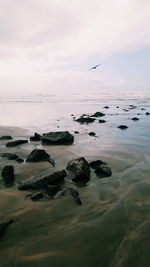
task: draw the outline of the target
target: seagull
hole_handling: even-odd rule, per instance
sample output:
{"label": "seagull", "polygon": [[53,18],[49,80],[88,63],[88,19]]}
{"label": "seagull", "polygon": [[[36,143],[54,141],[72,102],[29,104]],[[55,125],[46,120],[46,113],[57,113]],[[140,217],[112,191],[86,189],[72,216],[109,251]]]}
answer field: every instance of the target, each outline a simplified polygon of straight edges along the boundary
{"label": "seagull", "polygon": [[94,70],[99,66],[102,64],[99,64],[94,66],[90,69],[89,70],[95,69]]}

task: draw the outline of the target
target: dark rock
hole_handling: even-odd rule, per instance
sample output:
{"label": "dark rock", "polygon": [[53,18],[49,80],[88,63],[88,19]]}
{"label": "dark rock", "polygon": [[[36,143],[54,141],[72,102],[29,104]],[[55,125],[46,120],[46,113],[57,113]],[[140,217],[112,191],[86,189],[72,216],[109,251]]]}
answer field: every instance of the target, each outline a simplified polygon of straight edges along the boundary
{"label": "dark rock", "polygon": [[9,153],[4,153],[0,154],[0,156],[6,158],[10,160],[15,160],[20,163],[24,162],[24,160],[20,158],[15,154]]}
{"label": "dark rock", "polygon": [[133,117],[132,120],[135,121],[139,120],[139,118],[135,117]]}
{"label": "dark rock", "polygon": [[73,175],[73,179],[71,179],[75,182],[88,182],[90,179],[90,169],[88,163],[85,159],[84,157],[80,157],[80,158],[73,160],[70,161],[67,165],[66,169],[70,171]]}
{"label": "dark rock", "polygon": [[34,149],[29,155],[26,160],[26,162],[36,162],[45,161],[49,161],[50,155],[43,149]]}
{"label": "dark rock", "polygon": [[105,109],[109,109],[109,106],[104,106]]}
{"label": "dark rock", "polygon": [[132,109],[136,109],[137,107],[138,106],[130,105],[129,104],[129,108]]}
{"label": "dark rock", "polygon": [[55,166],[55,161],[50,157],[48,161],[49,162],[51,163],[54,168]]}
{"label": "dark rock", "polygon": [[150,115],[150,113],[148,112],[144,113],[147,115]]}
{"label": "dark rock", "polygon": [[15,154],[9,153],[4,153],[0,154],[1,157],[8,158],[10,160],[17,160],[18,158],[19,157]]}
{"label": "dark rock", "polygon": [[48,195],[52,197],[60,190],[60,186],[56,185],[51,186],[53,185],[49,185],[46,187],[46,191]]}
{"label": "dark rock", "polygon": [[95,136],[97,134],[94,132],[90,132],[89,135],[91,136]]}
{"label": "dark rock", "polygon": [[31,195],[31,198],[33,201],[43,198],[43,193],[42,192],[38,192],[36,193]]}
{"label": "dark rock", "polygon": [[119,106],[115,107],[118,108],[119,108]]}
{"label": "dark rock", "polygon": [[12,139],[12,136],[2,136],[1,135],[0,140],[8,140]]}
{"label": "dark rock", "polygon": [[28,143],[28,140],[15,140],[17,141],[12,141],[7,143],[6,146],[8,147],[12,147],[23,144]]}
{"label": "dark rock", "polygon": [[70,189],[70,193],[73,198],[78,205],[82,205],[81,199],[79,198],[79,194],[77,190],[73,189]]}
{"label": "dark rock", "polygon": [[60,195],[64,196],[68,195],[68,194],[72,196],[72,197],[78,205],[82,205],[81,198],[80,200],[78,191],[72,188],[65,188],[65,189],[60,191]]}
{"label": "dark rock", "polygon": [[74,131],[75,135],[76,134],[80,133],[78,131]]}
{"label": "dark rock", "polygon": [[70,192],[73,197],[75,198],[79,196],[79,195],[78,191],[72,188],[70,188]]}
{"label": "dark rock", "polygon": [[124,111],[129,112],[129,110],[127,109],[123,109]]}
{"label": "dark rock", "polygon": [[9,220],[9,221],[2,223],[0,223],[0,237],[2,237],[5,233],[7,229],[7,228],[13,221],[14,220]]}
{"label": "dark rock", "polygon": [[79,122],[82,124],[83,123],[87,123],[85,124],[91,123],[95,121],[95,119],[90,117],[81,117],[79,118],[74,121]]}
{"label": "dark rock", "polygon": [[35,132],[34,135],[35,136],[30,137],[30,141],[41,141],[42,140],[42,136],[39,134]]}
{"label": "dark rock", "polygon": [[145,108],[141,108],[141,110],[147,110]]}
{"label": "dark rock", "polygon": [[90,162],[89,165],[91,168],[96,169],[100,166],[102,165],[106,165],[106,163],[100,160],[97,160]]}
{"label": "dark rock", "polygon": [[57,131],[59,132],[54,132],[44,133],[42,137],[42,144],[45,145],[57,145],[72,144],[74,141],[74,136],[72,135],[67,131],[60,131],[62,132]]}
{"label": "dark rock", "polygon": [[4,181],[6,184],[10,183],[14,181],[14,167],[11,165],[6,165],[2,170],[1,176],[2,176]]}
{"label": "dark rock", "polygon": [[116,128],[118,128],[122,130],[124,130],[128,128],[126,125],[121,125]]}
{"label": "dark rock", "polygon": [[24,161],[24,160],[20,158],[19,158],[15,160],[19,163],[25,162]]}
{"label": "dark rock", "polygon": [[43,188],[47,188],[48,185],[57,185],[57,183],[62,182],[66,176],[66,171],[64,170],[60,171],[58,171],[51,174],[47,176],[40,178],[31,180],[27,180],[20,183],[18,189],[20,190],[37,189]]}
{"label": "dark rock", "polygon": [[97,112],[95,113],[90,117],[100,117],[105,116],[105,114],[101,112]]}
{"label": "dark rock", "polygon": [[107,121],[99,119],[99,123],[105,123]]}
{"label": "dark rock", "polygon": [[100,166],[94,171],[100,178],[107,177],[111,176],[112,175],[112,171],[111,170],[108,166],[102,165]]}
{"label": "dark rock", "polygon": [[76,203],[79,205],[82,205],[82,202],[80,198],[79,197],[75,197],[77,198],[74,198]]}

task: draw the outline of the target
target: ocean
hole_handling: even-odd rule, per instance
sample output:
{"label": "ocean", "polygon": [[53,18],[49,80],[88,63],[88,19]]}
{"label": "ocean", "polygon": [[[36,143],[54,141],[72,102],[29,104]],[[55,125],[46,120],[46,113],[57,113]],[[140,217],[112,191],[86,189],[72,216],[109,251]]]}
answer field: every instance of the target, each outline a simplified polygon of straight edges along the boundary
{"label": "ocean", "polygon": [[[15,153],[25,161],[21,163],[0,157],[0,173],[5,165],[14,165],[15,181],[13,185],[6,186],[1,177],[0,184],[0,210],[1,218],[0,223],[14,220],[8,227],[7,231],[0,240],[0,267],[49,267],[77,267],[146,267],[150,266],[149,250],[150,234],[150,145],[150,96],[148,91],[123,92],[119,91],[113,92],[100,91],[87,92],[83,91],[75,94],[66,92],[61,94],[15,95],[9,95],[0,99],[0,135],[12,135],[14,140],[23,139],[29,140],[27,144],[14,147],[6,147],[7,140],[0,140],[0,153]],[[18,191],[18,184],[24,180],[40,178],[59,170],[65,169],[69,161],[83,156],[89,162],[96,160],[102,160],[112,169],[112,176],[99,178],[91,168],[90,180],[84,187],[73,183],[69,174],[61,185],[61,189],[72,188],[78,191],[82,205],[78,205],[69,194],[63,195],[59,194],[50,199],[46,197],[35,201],[26,196],[38,190]],[[30,137],[35,131],[41,134],[51,131],[68,131],[74,135],[74,143],[70,145],[63,145],[45,146],[38,142],[30,142]],[[43,149],[52,156],[56,164],[54,169],[48,162],[29,163],[26,159],[33,149]],[[91,115],[98,111],[102,112],[106,115],[89,124],[80,124],[74,120],[82,114]],[[129,128],[125,130],[119,129],[118,125],[125,125]],[[99,119],[104,119],[106,123],[99,123]],[[90,136],[88,132],[95,132],[95,136]],[[140,120],[133,121],[132,117],[136,117]],[[75,135],[75,131],[80,132]]]}

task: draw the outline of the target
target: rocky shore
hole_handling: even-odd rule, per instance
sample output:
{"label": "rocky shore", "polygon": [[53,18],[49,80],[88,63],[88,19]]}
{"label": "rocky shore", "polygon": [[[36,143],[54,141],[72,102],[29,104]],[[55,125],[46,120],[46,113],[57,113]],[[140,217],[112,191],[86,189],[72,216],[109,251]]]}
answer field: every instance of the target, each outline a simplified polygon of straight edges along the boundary
{"label": "rocky shore", "polygon": [[[0,168],[1,175],[0,186],[0,210],[2,215],[0,222],[0,253],[2,257],[1,266],[10,266],[11,261],[16,266],[47,266],[52,260],[52,266],[81,266],[82,259],[86,267],[96,266],[100,260],[102,266],[132,266],[141,266],[148,267],[148,241],[147,237],[149,233],[149,195],[150,191],[149,174],[150,170],[149,163],[149,148],[147,144],[148,136],[143,137],[140,133],[139,122],[143,118],[130,115],[126,123],[118,119],[116,124],[111,123],[111,107],[105,106],[106,113],[97,110],[94,114],[71,115],[74,128],[44,133],[35,132],[31,135],[23,134],[11,133],[12,128],[8,129],[0,128],[0,145],[1,149],[0,158],[1,163]],[[131,105],[126,108],[128,114],[138,107]],[[149,119],[148,112],[143,108],[143,116]],[[15,256],[12,251],[21,245]],[[101,133],[103,126],[105,131],[101,138]],[[143,256],[139,258],[139,250]],[[66,260],[68,253],[71,258]],[[8,251],[9,257],[5,258]],[[64,263],[60,265],[63,258]],[[76,257],[73,250],[76,250]]]}

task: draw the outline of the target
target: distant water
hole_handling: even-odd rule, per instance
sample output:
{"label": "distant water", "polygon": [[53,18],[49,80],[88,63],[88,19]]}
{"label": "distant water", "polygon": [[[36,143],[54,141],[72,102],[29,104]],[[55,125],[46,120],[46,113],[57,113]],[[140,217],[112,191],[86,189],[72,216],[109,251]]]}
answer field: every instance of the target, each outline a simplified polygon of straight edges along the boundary
{"label": "distant water", "polygon": [[39,128],[46,129],[45,125],[53,125],[56,120],[61,119],[61,120],[71,115],[71,114],[78,115],[84,113],[91,113],[102,109],[103,106],[108,105],[110,106],[112,111],[116,112],[115,108],[118,106],[125,108],[126,106],[131,104],[149,108],[150,102],[150,95],[149,91],[137,90],[136,91],[116,90],[111,91],[107,90],[92,90],[94,91],[85,90],[79,91],[73,93],[66,91],[59,93],[58,92],[49,94],[32,94],[28,95],[10,94],[6,96],[2,96],[0,100],[0,126],[17,126],[27,128]]}
{"label": "distant water", "polygon": [[1,96],[0,100],[0,104],[2,102],[20,102],[25,103],[23,102],[36,103],[56,103],[60,102],[65,103],[84,102],[88,103],[91,102],[96,102],[108,100],[110,101],[115,100],[120,100],[124,101],[131,100],[135,100],[140,99],[144,101],[145,100],[150,100],[150,91],[149,89],[145,90],[141,89],[142,90],[125,90],[127,89],[121,90],[100,90],[96,89],[90,90],[81,90],[80,92],[79,88],[76,92],[72,92],[67,90],[65,92],[65,90],[58,92],[58,91],[47,94],[42,93],[38,94],[31,94],[33,93],[27,94],[11,93],[4,96]]}

